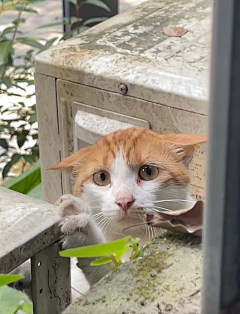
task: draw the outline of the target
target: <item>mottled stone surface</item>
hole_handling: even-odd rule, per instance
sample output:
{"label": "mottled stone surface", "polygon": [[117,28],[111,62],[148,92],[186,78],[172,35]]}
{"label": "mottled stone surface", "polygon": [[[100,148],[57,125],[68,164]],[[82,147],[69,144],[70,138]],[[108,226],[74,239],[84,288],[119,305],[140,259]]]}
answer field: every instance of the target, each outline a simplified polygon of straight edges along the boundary
{"label": "mottled stone surface", "polygon": [[118,314],[178,314],[200,314],[200,298],[201,278],[201,269],[202,257],[199,239],[191,236],[173,234],[165,232],[160,238],[155,240],[142,252],[142,256],[136,260],[126,263],[119,268],[108,275],[90,289],[85,296],[78,300],[65,310],[63,314],[89,314],[93,313]]}
{"label": "mottled stone surface", "polygon": [[[128,87],[128,95],[169,106],[203,114],[207,114],[206,102],[208,95],[207,87],[208,81],[208,75],[207,71],[208,65],[210,24],[210,0],[150,0],[85,32],[81,35],[69,40],[38,55],[35,60],[36,72],[60,79],[119,93],[119,83],[125,83]],[[185,28],[189,31],[183,37],[168,37],[161,31],[168,26],[180,26]]]}
{"label": "mottled stone surface", "polygon": [[59,239],[59,231],[58,224],[61,218],[57,210],[53,205],[13,191],[0,187],[0,228],[1,232],[0,241],[0,273],[7,273],[41,250],[53,243]]}

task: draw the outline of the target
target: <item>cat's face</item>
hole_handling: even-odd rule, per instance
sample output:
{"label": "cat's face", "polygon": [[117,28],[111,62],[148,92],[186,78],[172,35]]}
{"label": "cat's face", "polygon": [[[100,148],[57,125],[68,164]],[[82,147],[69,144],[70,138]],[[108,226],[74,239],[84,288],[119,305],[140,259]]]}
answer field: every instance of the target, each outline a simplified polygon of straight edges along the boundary
{"label": "cat's face", "polygon": [[205,137],[194,135],[171,135],[161,136],[147,129],[135,127],[130,129],[121,130],[107,136],[97,143],[89,147],[82,149],[57,165],[51,169],[67,170],[73,173],[76,178],[75,189],[75,195],[79,196],[93,208],[93,210],[100,211],[109,220],[113,220],[117,221],[129,218],[137,218],[143,213],[147,211],[153,211],[157,206],[156,201],[166,201],[174,199],[186,199],[188,187],[190,180],[188,173],[187,165],[191,159],[194,149],[194,144],[205,142]]}

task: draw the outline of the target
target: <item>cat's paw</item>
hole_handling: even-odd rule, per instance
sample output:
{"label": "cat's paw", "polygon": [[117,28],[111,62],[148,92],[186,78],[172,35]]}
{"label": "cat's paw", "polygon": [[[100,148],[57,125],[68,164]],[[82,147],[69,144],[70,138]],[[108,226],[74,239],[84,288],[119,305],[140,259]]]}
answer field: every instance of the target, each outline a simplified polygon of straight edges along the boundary
{"label": "cat's paw", "polygon": [[63,217],[81,214],[84,213],[89,213],[90,210],[89,207],[84,204],[79,198],[69,194],[66,194],[62,196],[55,202],[55,206],[58,206],[59,208],[60,215]]}
{"label": "cat's paw", "polygon": [[90,220],[90,216],[85,213],[84,213],[77,215],[73,215],[65,217],[60,223],[60,230],[62,234],[62,241],[61,239],[63,249],[79,247],[84,245],[87,239],[88,235],[88,229]]}

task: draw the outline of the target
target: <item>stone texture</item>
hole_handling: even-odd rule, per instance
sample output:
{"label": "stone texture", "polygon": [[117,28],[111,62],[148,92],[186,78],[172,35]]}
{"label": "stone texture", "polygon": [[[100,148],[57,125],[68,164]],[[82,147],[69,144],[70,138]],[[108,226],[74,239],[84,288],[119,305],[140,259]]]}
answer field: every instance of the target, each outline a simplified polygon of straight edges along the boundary
{"label": "stone texture", "polygon": [[176,234],[165,232],[161,237],[149,243],[138,259],[124,264],[116,270],[113,271],[94,286],[83,297],[72,304],[64,312],[64,314],[88,314],[95,313],[118,314],[185,314],[200,314],[201,263],[202,259],[200,239],[185,235]]}
{"label": "stone texture", "polygon": [[[150,0],[137,7],[104,22],[81,35],[69,40],[38,55],[35,60],[36,72],[60,79],[114,92],[119,92],[118,87],[121,82],[128,85],[128,95],[169,106],[203,114],[207,114],[206,102],[208,95],[207,87],[208,79],[207,69],[209,52],[210,6],[210,0],[191,0],[163,1]],[[169,26],[181,26],[189,31],[181,38],[169,37],[163,34],[163,28]]]}
{"label": "stone texture", "polygon": [[52,205],[22,194],[0,187],[0,228],[1,232],[0,241],[0,273],[6,273],[12,270],[32,256],[41,250],[53,243],[59,239],[59,231],[58,224],[61,219],[57,209]]}

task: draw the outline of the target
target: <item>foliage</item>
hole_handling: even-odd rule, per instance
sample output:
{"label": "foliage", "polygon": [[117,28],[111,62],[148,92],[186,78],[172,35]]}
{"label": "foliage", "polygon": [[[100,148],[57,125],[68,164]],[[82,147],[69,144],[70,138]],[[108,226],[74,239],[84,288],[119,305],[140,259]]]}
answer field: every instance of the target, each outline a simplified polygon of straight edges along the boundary
{"label": "foliage", "polygon": [[0,287],[4,285],[7,285],[14,282],[19,280],[22,279],[22,276],[17,274],[9,275],[4,274],[0,274]]}
{"label": "foliage", "polygon": [[28,195],[38,199],[43,199],[42,192],[41,177],[40,166],[38,162],[32,169],[26,171],[21,175],[11,180],[5,182],[2,186],[9,189],[16,191],[20,193]]}
{"label": "foliage", "polygon": [[20,310],[24,313],[28,314],[32,314],[33,313],[32,304],[30,304],[24,295],[24,294],[18,291],[13,290],[5,286],[6,285],[14,282],[15,281],[19,280],[23,277],[20,275],[10,275],[0,274],[0,304],[1,314],[16,314],[18,310]]}
{"label": "foliage", "polygon": [[[16,163],[22,162],[22,168],[21,172],[24,172],[26,165],[35,163],[39,159],[38,130],[36,114],[36,105],[26,106],[26,100],[35,96],[34,90],[29,92],[30,86],[34,87],[33,72],[33,56],[60,42],[86,30],[93,25],[104,20],[106,18],[93,18],[83,22],[79,15],[81,7],[87,4],[97,6],[107,11],[111,9],[101,0],[67,0],[75,5],[76,16],[69,19],[57,18],[55,22],[51,24],[41,26],[41,28],[59,25],[64,25],[68,26],[69,31],[60,37],[55,37],[48,40],[42,38],[28,37],[21,30],[26,20],[25,13],[32,14],[39,14],[34,4],[45,0],[1,0],[0,5],[0,16],[8,11],[16,11],[16,16],[10,25],[6,25],[0,32],[0,95],[14,97],[11,106],[6,106],[1,100],[0,109],[0,132],[1,134],[0,145],[4,150],[0,156],[1,159],[6,162],[2,175],[4,178],[9,175],[9,172]],[[18,49],[19,46],[31,47],[24,55],[19,55]],[[11,142],[17,142],[13,147]],[[31,139],[31,144],[28,143]]]}
{"label": "foliage", "polygon": [[100,257],[92,262],[90,266],[98,266],[109,263],[113,262],[116,267],[122,265],[122,257],[131,247],[132,251],[130,259],[134,259],[138,257],[141,250],[137,244],[140,239],[138,238],[135,239],[129,236],[126,237],[119,240],[102,244],[81,247],[79,248],[70,249],[60,252],[60,256],[65,257],[89,258]]}

